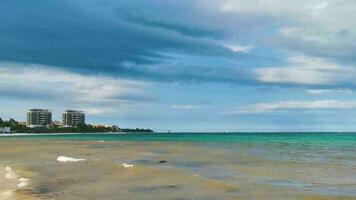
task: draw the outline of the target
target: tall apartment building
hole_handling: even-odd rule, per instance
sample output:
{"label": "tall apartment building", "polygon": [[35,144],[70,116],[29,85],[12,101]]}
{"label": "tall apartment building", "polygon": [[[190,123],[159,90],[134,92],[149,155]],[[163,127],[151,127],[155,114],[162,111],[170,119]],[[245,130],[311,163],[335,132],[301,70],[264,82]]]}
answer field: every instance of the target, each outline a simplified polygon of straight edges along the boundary
{"label": "tall apartment building", "polygon": [[77,126],[79,124],[85,124],[85,113],[81,111],[75,110],[66,110],[62,115],[62,122],[63,126],[71,127],[73,126]]}
{"label": "tall apartment building", "polygon": [[27,113],[27,125],[31,127],[42,126],[47,126],[51,125],[52,121],[52,113],[50,110],[46,109],[30,109]]}

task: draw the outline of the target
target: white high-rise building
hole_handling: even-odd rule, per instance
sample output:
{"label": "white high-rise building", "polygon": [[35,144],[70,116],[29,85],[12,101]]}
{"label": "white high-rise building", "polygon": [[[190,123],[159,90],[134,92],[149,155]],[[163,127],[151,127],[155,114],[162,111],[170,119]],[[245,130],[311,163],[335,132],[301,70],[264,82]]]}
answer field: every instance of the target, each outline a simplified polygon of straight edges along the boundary
{"label": "white high-rise building", "polygon": [[79,124],[85,124],[85,113],[83,111],[73,110],[66,110],[62,115],[62,122],[63,126],[71,127],[76,126]]}
{"label": "white high-rise building", "polygon": [[52,121],[52,113],[50,110],[46,109],[30,109],[27,113],[27,125],[31,127],[42,126],[47,126],[51,125]]}

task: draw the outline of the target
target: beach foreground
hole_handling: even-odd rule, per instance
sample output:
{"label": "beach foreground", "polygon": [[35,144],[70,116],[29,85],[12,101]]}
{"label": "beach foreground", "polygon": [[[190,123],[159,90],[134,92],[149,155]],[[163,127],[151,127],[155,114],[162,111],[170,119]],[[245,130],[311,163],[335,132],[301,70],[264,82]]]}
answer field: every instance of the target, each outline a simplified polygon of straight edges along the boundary
{"label": "beach foreground", "polygon": [[170,199],[174,200],[193,199],[255,199],[274,200],[278,199],[289,200],[356,199],[356,135],[335,133],[311,134],[274,134],[198,134],[118,135],[19,136],[15,137],[0,137],[0,200],[23,199],[73,200],[108,199]]}

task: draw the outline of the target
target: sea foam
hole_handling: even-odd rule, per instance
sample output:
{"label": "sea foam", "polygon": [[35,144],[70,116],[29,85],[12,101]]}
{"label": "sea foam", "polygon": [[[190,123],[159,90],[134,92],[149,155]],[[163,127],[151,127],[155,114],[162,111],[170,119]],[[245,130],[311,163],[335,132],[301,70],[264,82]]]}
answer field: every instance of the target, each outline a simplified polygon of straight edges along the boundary
{"label": "sea foam", "polygon": [[29,179],[25,178],[20,178],[18,179],[19,183],[17,184],[18,188],[22,188],[27,186],[29,181]]}
{"label": "sea foam", "polygon": [[85,159],[81,159],[69,157],[63,156],[59,156],[57,159],[57,161],[62,162],[76,162],[85,161]]}
{"label": "sea foam", "polygon": [[[10,167],[8,165],[5,169],[5,175],[4,175],[6,179],[17,180],[18,182],[17,187],[20,188],[26,187],[28,185],[29,179],[21,177]],[[2,194],[3,195],[6,193]]]}
{"label": "sea foam", "polygon": [[134,166],[135,165],[124,163],[121,165],[125,168],[130,168]]}
{"label": "sea foam", "polygon": [[5,178],[10,179],[18,179],[19,177],[16,173],[11,167],[7,166],[5,169],[6,173],[5,174]]}

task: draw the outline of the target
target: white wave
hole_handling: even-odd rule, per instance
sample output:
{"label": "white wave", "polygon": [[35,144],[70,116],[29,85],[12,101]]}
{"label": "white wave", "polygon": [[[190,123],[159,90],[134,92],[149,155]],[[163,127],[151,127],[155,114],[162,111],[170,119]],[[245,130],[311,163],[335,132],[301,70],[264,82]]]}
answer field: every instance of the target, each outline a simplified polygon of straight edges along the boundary
{"label": "white wave", "polygon": [[[13,184],[12,188],[3,188],[6,190],[0,191],[0,200],[9,200],[14,199],[14,192],[16,191],[16,185],[19,190],[20,189],[25,187],[28,186],[30,180],[26,178],[21,177],[16,173],[17,172],[10,167],[8,165],[4,170],[4,177],[10,181],[11,179],[11,183],[13,182],[14,186]],[[14,184],[16,184],[17,181],[17,185]],[[2,189],[1,187],[0,189]]]}
{"label": "white wave", "polygon": [[130,168],[134,166],[135,165],[124,163],[121,165],[125,168]]}
{"label": "white wave", "polygon": [[12,168],[8,166],[5,168],[5,171],[12,171]]}
{"label": "white wave", "polygon": [[5,174],[5,178],[10,179],[18,179],[19,177],[16,173],[12,168],[7,166],[5,169],[6,173]]}
{"label": "white wave", "polygon": [[18,188],[22,188],[27,186],[29,181],[29,179],[25,178],[20,178],[18,179],[19,183],[17,184]]}
{"label": "white wave", "polygon": [[57,161],[62,162],[76,162],[85,161],[85,159],[81,159],[69,157],[63,156],[59,156],[57,159]]}

